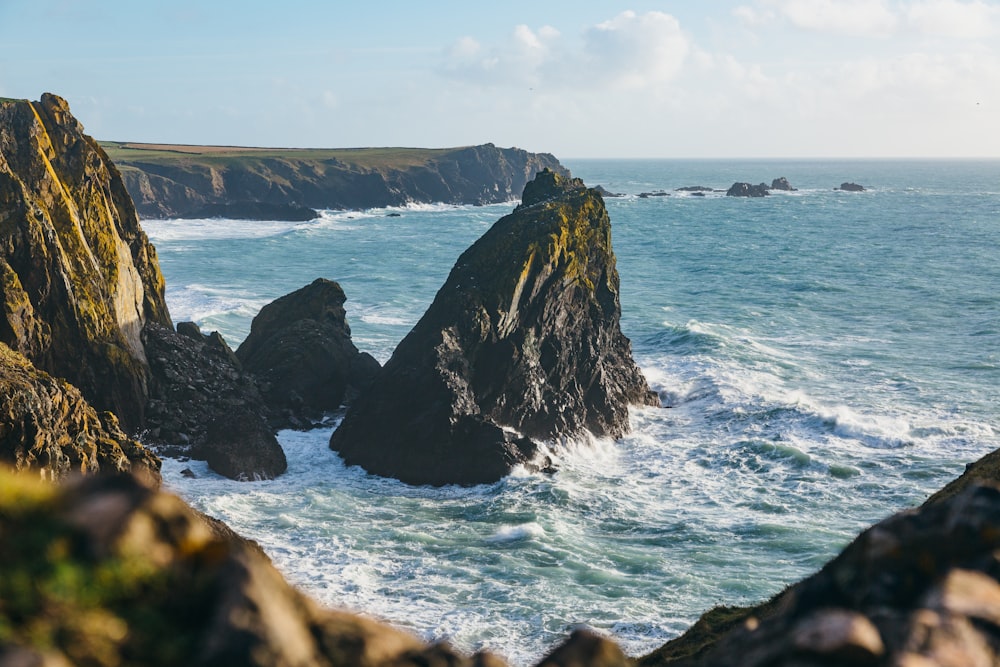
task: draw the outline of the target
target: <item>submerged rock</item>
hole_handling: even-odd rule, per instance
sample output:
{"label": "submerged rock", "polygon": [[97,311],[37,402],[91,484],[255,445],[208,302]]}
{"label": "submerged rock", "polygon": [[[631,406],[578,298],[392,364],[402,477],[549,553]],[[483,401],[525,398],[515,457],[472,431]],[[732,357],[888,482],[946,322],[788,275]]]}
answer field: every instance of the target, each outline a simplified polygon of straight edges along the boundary
{"label": "submerged rock", "polygon": [[763,197],[769,195],[769,190],[766,184],[762,183],[755,185],[743,182],[736,182],[726,192],[726,196],[735,197]]}
{"label": "submerged rock", "polygon": [[[92,474],[100,472],[133,472],[155,484],[160,482],[160,460],[139,443],[123,433],[114,414],[109,412],[98,413],[73,386],[33,367],[27,359],[0,342],[0,462],[19,470],[29,470],[44,479],[62,480],[75,474]],[[0,534],[0,540],[7,541],[7,537]]]}
{"label": "submerged rock", "polygon": [[628,431],[628,404],[659,405],[631,356],[631,345],[620,329],[619,281],[611,245],[610,223],[601,197],[580,182],[545,170],[524,188],[522,205],[500,220],[461,256],[429,309],[403,341],[367,391],[352,405],[330,441],[348,465],[360,465],[370,472],[416,484],[471,484],[495,481],[536,455],[536,440],[556,440],[586,433],[617,438]]}
{"label": "submerged rock", "polygon": [[262,396],[272,415],[272,423],[278,427],[307,427],[341,405],[371,383],[380,366],[371,355],[360,352],[353,344],[344,306],[347,297],[338,283],[322,278],[265,306],[253,320],[250,334],[235,352],[244,368],[258,378]]}
{"label": "submerged rock", "polygon": [[163,285],[155,251],[142,230],[119,173],[96,142],[85,134],[63,99],[46,93],[39,102],[0,100],[0,341],[24,355],[39,369],[73,383],[97,410],[113,410],[129,432],[141,426],[147,391],[148,367],[140,333],[147,322],[170,326]]}
{"label": "submerged rock", "polygon": [[211,520],[206,521],[174,496],[155,492],[126,476],[93,478],[62,486],[48,485],[0,470],[0,531],[5,545],[0,551],[0,629],[0,665],[89,665],[93,667],[203,665],[331,667],[351,665],[374,667],[412,667],[432,665],[499,667],[503,662],[489,654],[463,657],[444,645],[427,645],[412,636],[372,620],[344,612],[323,609],[288,584],[258,549]]}
{"label": "submerged rock", "polygon": [[166,455],[181,453],[207,462],[216,472],[234,479],[248,480],[272,478],[284,472],[287,466],[285,456],[265,418],[268,412],[253,377],[244,372],[238,359],[219,334],[203,335],[194,323],[180,323],[177,332],[162,326],[148,325],[143,334],[151,368],[150,399],[147,408],[147,429],[143,438]]}
{"label": "submerged rock", "polygon": [[1000,623],[1000,589],[996,555],[1000,546],[1000,487],[971,486],[954,495],[890,517],[864,532],[822,570],[756,608],[712,610],[687,633],[640,660],[639,665],[732,666],[886,665],[992,665],[1000,662],[1000,645],[995,641]]}

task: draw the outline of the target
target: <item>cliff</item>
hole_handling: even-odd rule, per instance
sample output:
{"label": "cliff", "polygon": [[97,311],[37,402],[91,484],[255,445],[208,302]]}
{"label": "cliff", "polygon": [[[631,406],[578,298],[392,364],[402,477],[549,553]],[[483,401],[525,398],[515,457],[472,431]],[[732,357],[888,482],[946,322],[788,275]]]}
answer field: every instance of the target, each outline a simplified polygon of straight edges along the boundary
{"label": "cliff", "polygon": [[27,357],[39,369],[71,381],[98,410],[113,410],[128,431],[141,425],[147,389],[148,367],[141,339],[142,328],[148,321],[171,325],[164,297],[164,285],[154,249],[139,225],[137,215],[117,169],[94,140],[85,135],[63,99],[46,93],[39,102],[0,101],[0,341]]}
{"label": "cliff", "polygon": [[462,254],[428,310],[402,342],[372,384],[350,408],[330,442],[349,465],[360,465],[370,472],[416,484],[474,484],[495,481],[508,473],[513,466],[531,461],[538,449],[536,440],[555,441],[587,433],[616,438],[628,431],[628,404],[660,405],[632,358],[630,343],[620,330],[619,278],[611,245],[610,222],[601,196],[576,180],[546,170],[525,186],[522,205],[499,221]]}
{"label": "cliff", "polygon": [[134,144],[105,142],[104,146],[121,170],[127,187],[141,215],[150,218],[182,217],[243,216],[301,220],[304,207],[315,209],[360,209],[421,203],[484,204],[515,200],[533,175],[546,167],[566,176],[567,172],[551,154],[537,154],[514,148],[498,148],[492,144],[444,149],[381,148],[365,149],[275,149]]}

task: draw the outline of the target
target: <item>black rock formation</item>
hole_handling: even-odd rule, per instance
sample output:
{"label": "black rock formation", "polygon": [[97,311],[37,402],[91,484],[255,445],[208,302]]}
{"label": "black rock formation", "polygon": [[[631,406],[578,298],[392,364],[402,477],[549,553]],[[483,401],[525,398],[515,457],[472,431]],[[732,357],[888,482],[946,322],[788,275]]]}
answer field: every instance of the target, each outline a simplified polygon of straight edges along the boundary
{"label": "black rock formation", "polygon": [[844,182],[837,188],[834,190],[838,190],[854,192],[861,192],[866,190],[866,188],[859,184],[851,182]]}
{"label": "black rock formation", "polygon": [[676,188],[675,191],[682,192],[712,192],[713,188],[705,186],[687,186]]}
{"label": "black rock formation", "polygon": [[604,198],[617,198],[626,196],[622,193],[617,193],[611,192],[606,189],[600,185],[596,185],[593,189]]}
{"label": "black rock formation", "polygon": [[310,221],[318,217],[318,213],[314,209],[293,204],[273,203],[254,201],[234,201],[223,203],[211,203],[199,208],[189,211],[185,217],[192,218],[224,218],[246,220]]}
{"label": "black rock formation", "polygon": [[215,471],[232,478],[250,480],[275,477],[285,471],[287,465],[284,454],[265,418],[269,411],[260,395],[254,378],[244,372],[238,359],[220,334],[203,335],[193,323],[180,323],[177,332],[162,326],[148,325],[142,333],[151,367],[150,398],[147,407],[147,430],[143,436],[145,441],[158,447],[162,454],[184,454],[207,462]]}
{"label": "black rock formation", "polygon": [[769,195],[769,190],[766,184],[762,183],[755,185],[743,182],[736,182],[726,191],[726,196],[735,197],[763,197]]}
{"label": "black rock formation", "polygon": [[352,341],[344,307],[346,296],[338,283],[322,278],[265,306],[253,320],[250,334],[235,352],[243,367],[257,377],[260,390],[272,416],[272,425],[278,427],[307,427],[341,405],[371,383],[380,366],[371,355],[359,352]]}
{"label": "black rock formation", "polygon": [[796,191],[797,189],[791,186],[786,177],[780,177],[772,180],[772,185],[771,183],[770,189],[774,190],[791,191]]}
{"label": "black rock formation", "polygon": [[355,401],[331,439],[331,448],[340,452],[346,463],[414,484],[471,484],[495,481],[535,455],[538,446],[530,439],[555,440],[587,432],[616,438],[628,431],[628,404],[659,405],[631,356],[631,344],[619,329],[619,281],[611,245],[610,222],[601,197],[580,182],[545,170],[524,188],[522,205],[500,220],[461,256],[429,309],[398,347],[373,384]]}

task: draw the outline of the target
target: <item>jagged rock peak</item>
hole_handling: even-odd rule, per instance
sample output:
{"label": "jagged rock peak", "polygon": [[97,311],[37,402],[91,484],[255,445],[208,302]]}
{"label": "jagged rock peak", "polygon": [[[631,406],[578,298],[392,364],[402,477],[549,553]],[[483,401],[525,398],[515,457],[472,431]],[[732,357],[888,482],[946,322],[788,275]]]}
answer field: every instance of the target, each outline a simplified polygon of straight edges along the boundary
{"label": "jagged rock peak", "polygon": [[461,255],[427,312],[401,343],[369,389],[353,404],[330,442],[349,464],[359,464],[371,472],[413,483],[470,484],[494,481],[534,456],[538,440],[555,441],[586,433],[617,438],[628,431],[627,406],[631,404],[659,405],[632,358],[630,343],[620,330],[619,279],[612,250],[610,221],[600,195],[579,181],[544,170],[524,189],[523,204],[498,222]]}
{"label": "jagged rock peak", "polygon": [[235,352],[244,368],[258,377],[261,392],[276,427],[307,427],[340,406],[370,384],[380,365],[371,355],[359,352],[352,340],[344,306],[347,297],[338,283],[320,277],[312,283],[266,305],[253,320],[250,334]]}
{"label": "jagged rock peak", "polygon": [[129,431],[142,425],[148,370],[140,333],[146,322],[170,323],[156,253],[143,232],[119,173],[96,142],[85,134],[63,98],[46,93],[39,101],[0,101],[0,341],[21,353],[42,370],[71,381],[98,410],[113,410]]}

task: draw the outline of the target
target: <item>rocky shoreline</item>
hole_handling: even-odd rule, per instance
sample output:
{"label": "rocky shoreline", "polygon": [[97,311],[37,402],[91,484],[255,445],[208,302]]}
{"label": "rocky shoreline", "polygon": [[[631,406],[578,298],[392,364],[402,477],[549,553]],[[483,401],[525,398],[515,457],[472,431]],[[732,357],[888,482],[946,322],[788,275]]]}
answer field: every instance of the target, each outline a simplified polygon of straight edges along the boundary
{"label": "rocky shoreline", "polygon": [[[495,655],[464,656],[347,612],[323,610],[284,581],[257,547],[158,489],[160,460],[142,442],[206,460],[219,472],[239,480],[278,476],[287,464],[273,433],[276,426],[307,426],[334,406],[351,404],[330,445],[370,470],[416,483],[476,483],[504,475],[514,463],[537,462],[538,443],[588,431],[616,438],[626,431],[628,404],[657,405],[618,326],[620,307],[610,225],[600,192],[553,168],[524,183],[522,204],[461,256],[438,297],[383,369],[352,344],[340,285],[322,278],[265,307],[254,321],[250,337],[234,352],[218,334],[204,334],[191,322],[174,327],[163,297],[163,278],[119,171],[55,95],[36,101],[0,101],[0,460],[0,665],[238,664],[243,665],[503,665]],[[714,608],[682,636],[634,662],[606,638],[577,631],[539,665],[974,665],[1000,662],[1000,493],[996,451],[918,508],[892,516],[866,531],[819,572],[755,608]],[[417,399],[401,419],[396,386]]]}

